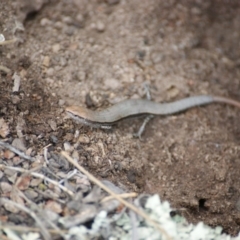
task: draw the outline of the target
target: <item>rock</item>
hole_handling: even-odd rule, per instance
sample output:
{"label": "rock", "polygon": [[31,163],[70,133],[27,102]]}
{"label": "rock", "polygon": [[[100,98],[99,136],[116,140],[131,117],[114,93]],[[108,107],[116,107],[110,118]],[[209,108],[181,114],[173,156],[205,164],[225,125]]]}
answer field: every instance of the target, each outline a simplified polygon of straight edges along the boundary
{"label": "rock", "polygon": [[12,143],[12,146],[18,149],[19,150],[24,151],[25,153],[26,149],[26,148],[23,138],[15,138]]}
{"label": "rock", "polygon": [[105,26],[103,22],[99,21],[96,23],[96,30],[99,32],[104,32],[105,30]]}
{"label": "rock", "polygon": [[87,144],[91,141],[90,140],[88,136],[84,134],[83,134],[79,136],[78,141],[78,142],[82,143]]}

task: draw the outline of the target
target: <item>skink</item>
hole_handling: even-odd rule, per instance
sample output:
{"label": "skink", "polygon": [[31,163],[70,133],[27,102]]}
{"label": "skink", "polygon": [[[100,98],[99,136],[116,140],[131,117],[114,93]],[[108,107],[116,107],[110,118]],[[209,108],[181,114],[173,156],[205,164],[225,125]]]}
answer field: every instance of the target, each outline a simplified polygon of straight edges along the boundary
{"label": "skink", "polygon": [[78,106],[70,106],[66,108],[67,114],[78,122],[92,127],[108,129],[113,125],[119,121],[129,117],[144,115],[168,115],[178,113],[193,107],[204,105],[212,103],[223,103],[236,106],[236,107],[240,108],[240,102],[225,97],[202,95],[189,97],[169,103],[157,103],[152,101],[140,99],[125,100],[103,110],[99,111],[94,111]]}

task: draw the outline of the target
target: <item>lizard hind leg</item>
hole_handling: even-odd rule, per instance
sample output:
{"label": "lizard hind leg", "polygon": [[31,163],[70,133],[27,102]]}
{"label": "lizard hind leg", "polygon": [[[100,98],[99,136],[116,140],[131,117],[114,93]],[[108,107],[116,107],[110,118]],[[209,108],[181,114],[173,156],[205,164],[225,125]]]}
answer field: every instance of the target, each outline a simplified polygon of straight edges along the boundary
{"label": "lizard hind leg", "polygon": [[[142,135],[145,130],[145,128],[147,124],[154,116],[155,115],[148,115],[144,120],[137,133],[134,133],[133,136],[140,139],[141,141],[142,139]],[[143,84],[147,100],[151,100],[151,96],[149,88],[149,86],[146,82]]]}

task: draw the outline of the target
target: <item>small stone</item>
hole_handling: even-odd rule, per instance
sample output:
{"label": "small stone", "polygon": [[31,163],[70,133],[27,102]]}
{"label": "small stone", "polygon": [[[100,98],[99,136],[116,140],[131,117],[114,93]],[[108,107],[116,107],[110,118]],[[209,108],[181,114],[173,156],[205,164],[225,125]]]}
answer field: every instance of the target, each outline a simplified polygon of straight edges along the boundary
{"label": "small stone", "polygon": [[59,143],[58,142],[58,138],[56,136],[52,135],[50,135],[50,141],[55,144]]}
{"label": "small stone", "polygon": [[59,52],[60,48],[61,50],[61,45],[59,44],[54,44],[52,47],[52,51],[55,53]]}
{"label": "small stone", "polygon": [[50,20],[46,18],[42,18],[40,21],[40,25],[43,26],[47,26],[51,24],[51,21]]}
{"label": "small stone", "polygon": [[69,36],[72,36],[74,34],[75,28],[71,26],[66,26],[64,29],[64,33]]}
{"label": "small stone", "polygon": [[56,213],[46,208],[46,209],[43,210],[44,216],[48,218],[46,219],[50,219],[48,220],[52,222],[57,222],[57,221],[59,218],[60,217],[59,214]]}
{"label": "small stone", "polygon": [[24,191],[24,193],[27,197],[28,198],[31,200],[32,200],[36,199],[39,195],[37,192],[31,189],[26,189],[28,190]]}
{"label": "small stone", "polygon": [[48,209],[56,213],[60,213],[62,212],[62,208],[60,204],[54,201],[50,200],[45,204],[45,209]]}
{"label": "small stone", "polygon": [[69,16],[63,16],[62,19],[63,22],[67,24],[72,24],[73,21],[71,17]]}
{"label": "small stone", "polygon": [[154,52],[151,54],[151,58],[154,64],[155,63],[156,64],[161,62],[164,58],[162,54],[158,52]]}
{"label": "small stone", "polygon": [[7,178],[10,183],[16,183],[17,175],[16,171],[12,176],[7,177]]}
{"label": "small stone", "polygon": [[47,122],[53,131],[56,131],[57,129],[57,123],[51,119],[52,120],[48,120]]}
{"label": "small stone", "polygon": [[76,20],[79,22],[83,22],[84,20],[84,18],[82,14],[78,14],[76,17]]}
{"label": "small stone", "polygon": [[78,142],[86,144],[90,143],[90,140],[88,136],[84,134],[83,134],[79,136],[78,141]]}
{"label": "small stone", "polygon": [[168,100],[169,99],[171,99],[179,95],[179,91],[180,92],[178,88],[174,86],[170,87],[167,91]]}
{"label": "small stone", "polygon": [[49,76],[53,76],[54,74],[54,69],[53,68],[49,68],[48,70],[47,68],[46,74]]}
{"label": "small stone", "polygon": [[86,79],[87,75],[85,71],[81,71],[81,70],[77,72],[76,75],[77,79],[80,81],[84,81]]}
{"label": "small stone", "polygon": [[5,40],[5,38],[3,34],[0,34],[0,42],[4,42]]}
{"label": "small stone", "polygon": [[31,167],[29,165],[30,163],[26,161],[23,161],[22,164],[22,168],[25,169],[29,169]]}
{"label": "small stone", "polygon": [[120,82],[116,79],[111,78],[111,79],[108,78],[104,80],[104,85],[111,89],[116,89],[120,87]]}
{"label": "small stone", "polygon": [[[91,37],[88,39],[88,43],[93,45],[95,43],[95,39]],[[94,23],[94,27],[95,29],[95,25]]]}
{"label": "small stone", "polygon": [[60,60],[60,64],[63,68],[64,67],[67,65],[67,59],[63,57],[61,57]]}
{"label": "small stone", "polygon": [[105,26],[103,22],[99,21],[96,23],[96,30],[99,32],[104,32],[105,30]]}
{"label": "small stone", "polygon": [[15,138],[12,143],[12,146],[20,150],[25,152],[26,150],[25,144],[23,139],[21,138],[22,139],[18,138]]}
{"label": "small stone", "polygon": [[76,17],[77,26],[80,27],[84,27],[84,16],[82,14],[78,14]]}
{"label": "small stone", "polygon": [[4,158],[9,159],[13,158],[15,155],[12,151],[8,150],[7,149],[4,153]]}
{"label": "small stone", "polygon": [[9,169],[5,169],[4,171],[4,175],[5,174],[7,178],[12,176],[17,172],[15,170]]}
{"label": "small stone", "polygon": [[16,166],[20,164],[23,160],[18,156],[14,156],[13,159],[13,165],[17,165]]}
{"label": "small stone", "polygon": [[15,106],[16,105],[19,103],[20,103],[21,100],[19,96],[15,95],[13,95],[12,98],[12,102]]}
{"label": "small stone", "polygon": [[9,134],[9,129],[8,125],[3,118],[0,118],[0,135],[3,139],[4,138]]}
{"label": "small stone", "polygon": [[32,148],[28,148],[26,152],[26,155],[31,156],[32,151],[33,149]]}
{"label": "small stone", "polygon": [[74,139],[74,135],[71,133],[67,133],[65,136],[65,140],[68,141],[72,141]]}
{"label": "small stone", "polygon": [[62,22],[58,21],[55,23],[55,28],[58,29],[62,29],[64,25]]}
{"label": "small stone", "polygon": [[65,104],[65,100],[61,99],[60,99],[58,103],[59,106],[63,106]]}
{"label": "small stone", "polygon": [[4,193],[2,194],[7,193],[12,191],[12,185],[6,182],[1,182],[0,185],[1,193]]}
{"label": "small stone", "polygon": [[35,187],[39,185],[42,181],[42,179],[38,178],[33,179],[31,180],[30,185],[31,187]]}
{"label": "small stone", "polygon": [[74,138],[78,138],[80,134],[79,130],[76,130],[74,134]]}
{"label": "small stone", "polygon": [[65,142],[64,145],[64,150],[69,152],[73,150],[73,147],[69,144],[71,143]]}
{"label": "small stone", "polygon": [[50,65],[50,57],[49,56],[45,56],[43,59],[43,63],[42,61],[43,66],[48,68]]}

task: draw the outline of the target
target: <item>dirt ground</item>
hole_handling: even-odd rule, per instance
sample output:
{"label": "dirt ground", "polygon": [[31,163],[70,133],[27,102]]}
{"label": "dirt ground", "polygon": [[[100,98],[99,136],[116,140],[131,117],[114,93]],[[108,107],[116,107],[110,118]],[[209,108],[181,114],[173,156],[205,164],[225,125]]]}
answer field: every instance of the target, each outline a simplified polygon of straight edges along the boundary
{"label": "dirt ground", "polygon": [[[172,1],[154,0],[145,1],[105,0],[70,0],[66,1],[30,0],[13,1],[2,0],[0,4],[0,31],[7,40],[18,38],[16,43],[0,46],[0,65],[8,68],[10,72],[2,68],[0,83],[0,115],[9,127],[9,133],[6,137],[10,143],[17,138],[23,139],[26,149],[31,148],[31,155],[43,152],[43,147],[51,144],[48,152],[58,152],[62,149],[68,150],[74,158],[96,177],[109,180],[124,189],[141,193],[158,193],[162,199],[166,200],[192,223],[203,222],[212,226],[222,225],[224,232],[235,235],[239,232],[240,218],[240,109],[222,104],[216,104],[195,108],[174,116],[156,117],[148,124],[141,140],[134,138],[133,133],[137,131],[143,119],[128,119],[118,124],[111,130],[92,129],[78,124],[65,116],[65,107],[72,104],[84,106],[93,109],[101,109],[128,98],[144,98],[144,82],[149,85],[153,101],[159,102],[170,102],[188,96],[204,94],[226,96],[240,101],[240,1],[212,1],[188,0]],[[13,92],[14,73],[21,77],[20,91]]]}

